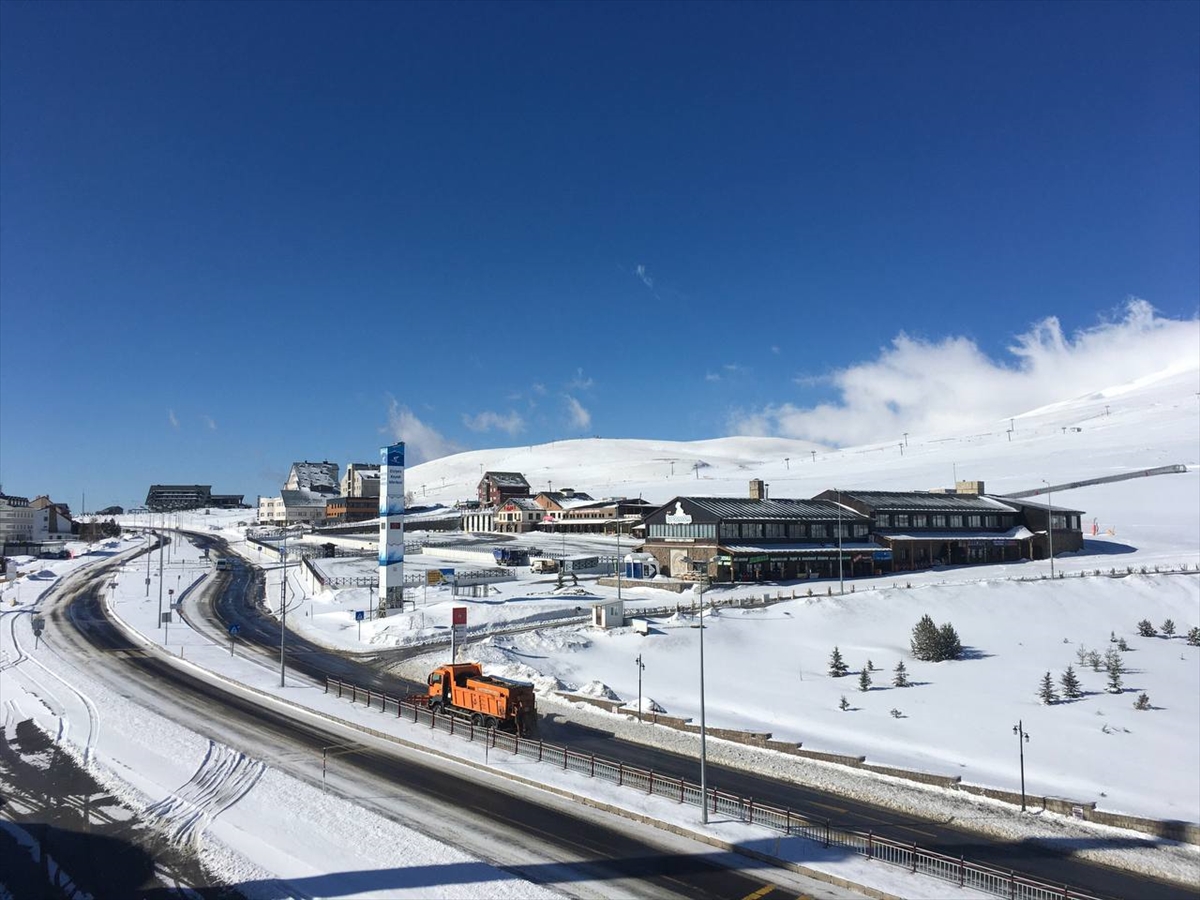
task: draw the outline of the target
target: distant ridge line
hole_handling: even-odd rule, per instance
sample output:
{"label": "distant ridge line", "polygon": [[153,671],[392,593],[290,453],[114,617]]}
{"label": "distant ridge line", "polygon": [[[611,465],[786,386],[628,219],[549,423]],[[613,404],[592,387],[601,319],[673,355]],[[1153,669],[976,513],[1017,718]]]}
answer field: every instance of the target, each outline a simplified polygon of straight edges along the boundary
{"label": "distant ridge line", "polygon": [[1012,499],[1017,499],[1035,496],[1040,494],[1083,487],[1166,474],[1181,474],[1187,472],[1187,466],[1182,464],[1172,464],[1143,470],[1065,483],[995,496]]}

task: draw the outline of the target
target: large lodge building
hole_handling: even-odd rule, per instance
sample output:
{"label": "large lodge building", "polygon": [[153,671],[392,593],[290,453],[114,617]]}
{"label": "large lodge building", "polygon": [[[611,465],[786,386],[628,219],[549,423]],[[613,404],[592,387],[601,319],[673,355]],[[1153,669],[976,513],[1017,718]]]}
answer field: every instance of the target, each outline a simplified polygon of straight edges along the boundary
{"label": "large lodge building", "polygon": [[[646,517],[644,551],[654,555],[663,574],[686,578],[703,571],[715,582],[772,581],[817,578],[866,576],[941,566],[1004,562],[1048,557],[1051,540],[1055,554],[1082,549],[1081,511],[984,495],[982,482],[960,482],[954,491],[901,492],[828,490],[809,500],[767,499],[762,481],[750,481],[750,498],[677,497]],[[1049,517],[1053,517],[1052,536],[1046,532]]]}

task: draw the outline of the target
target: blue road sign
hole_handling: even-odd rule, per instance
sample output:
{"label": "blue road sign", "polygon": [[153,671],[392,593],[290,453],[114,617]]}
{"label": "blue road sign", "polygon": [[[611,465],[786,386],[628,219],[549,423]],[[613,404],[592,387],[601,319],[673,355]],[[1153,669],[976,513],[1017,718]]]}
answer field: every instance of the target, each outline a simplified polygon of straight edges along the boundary
{"label": "blue road sign", "polygon": [[240,626],[237,624],[231,624],[228,629],[230,636],[236,636],[240,631]]}
{"label": "blue road sign", "polygon": [[363,621],[365,617],[365,612],[360,610],[355,612],[355,621]]}

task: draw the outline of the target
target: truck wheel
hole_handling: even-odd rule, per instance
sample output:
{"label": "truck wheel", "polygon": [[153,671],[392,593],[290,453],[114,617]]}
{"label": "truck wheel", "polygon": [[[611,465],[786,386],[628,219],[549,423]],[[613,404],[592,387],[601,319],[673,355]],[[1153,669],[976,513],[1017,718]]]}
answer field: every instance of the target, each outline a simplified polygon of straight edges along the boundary
{"label": "truck wheel", "polygon": [[428,706],[431,711],[435,714],[441,714],[442,710],[442,703],[438,700],[430,700]]}
{"label": "truck wheel", "polygon": [[474,726],[479,726],[482,722],[482,716],[478,713],[474,713],[471,717],[471,724]]}
{"label": "truck wheel", "polygon": [[488,717],[485,721],[485,727],[490,730],[495,729],[497,725],[497,720],[492,717]]}

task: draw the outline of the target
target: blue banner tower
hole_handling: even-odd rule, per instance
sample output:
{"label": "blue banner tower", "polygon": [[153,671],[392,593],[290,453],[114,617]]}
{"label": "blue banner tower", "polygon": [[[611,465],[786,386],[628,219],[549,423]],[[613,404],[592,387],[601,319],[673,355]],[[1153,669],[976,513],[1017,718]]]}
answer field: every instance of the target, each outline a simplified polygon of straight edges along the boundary
{"label": "blue banner tower", "polygon": [[379,606],[381,613],[388,608],[403,607],[404,513],[405,505],[404,472],[404,443],[401,442],[381,448],[381,454],[378,558],[379,562]]}

